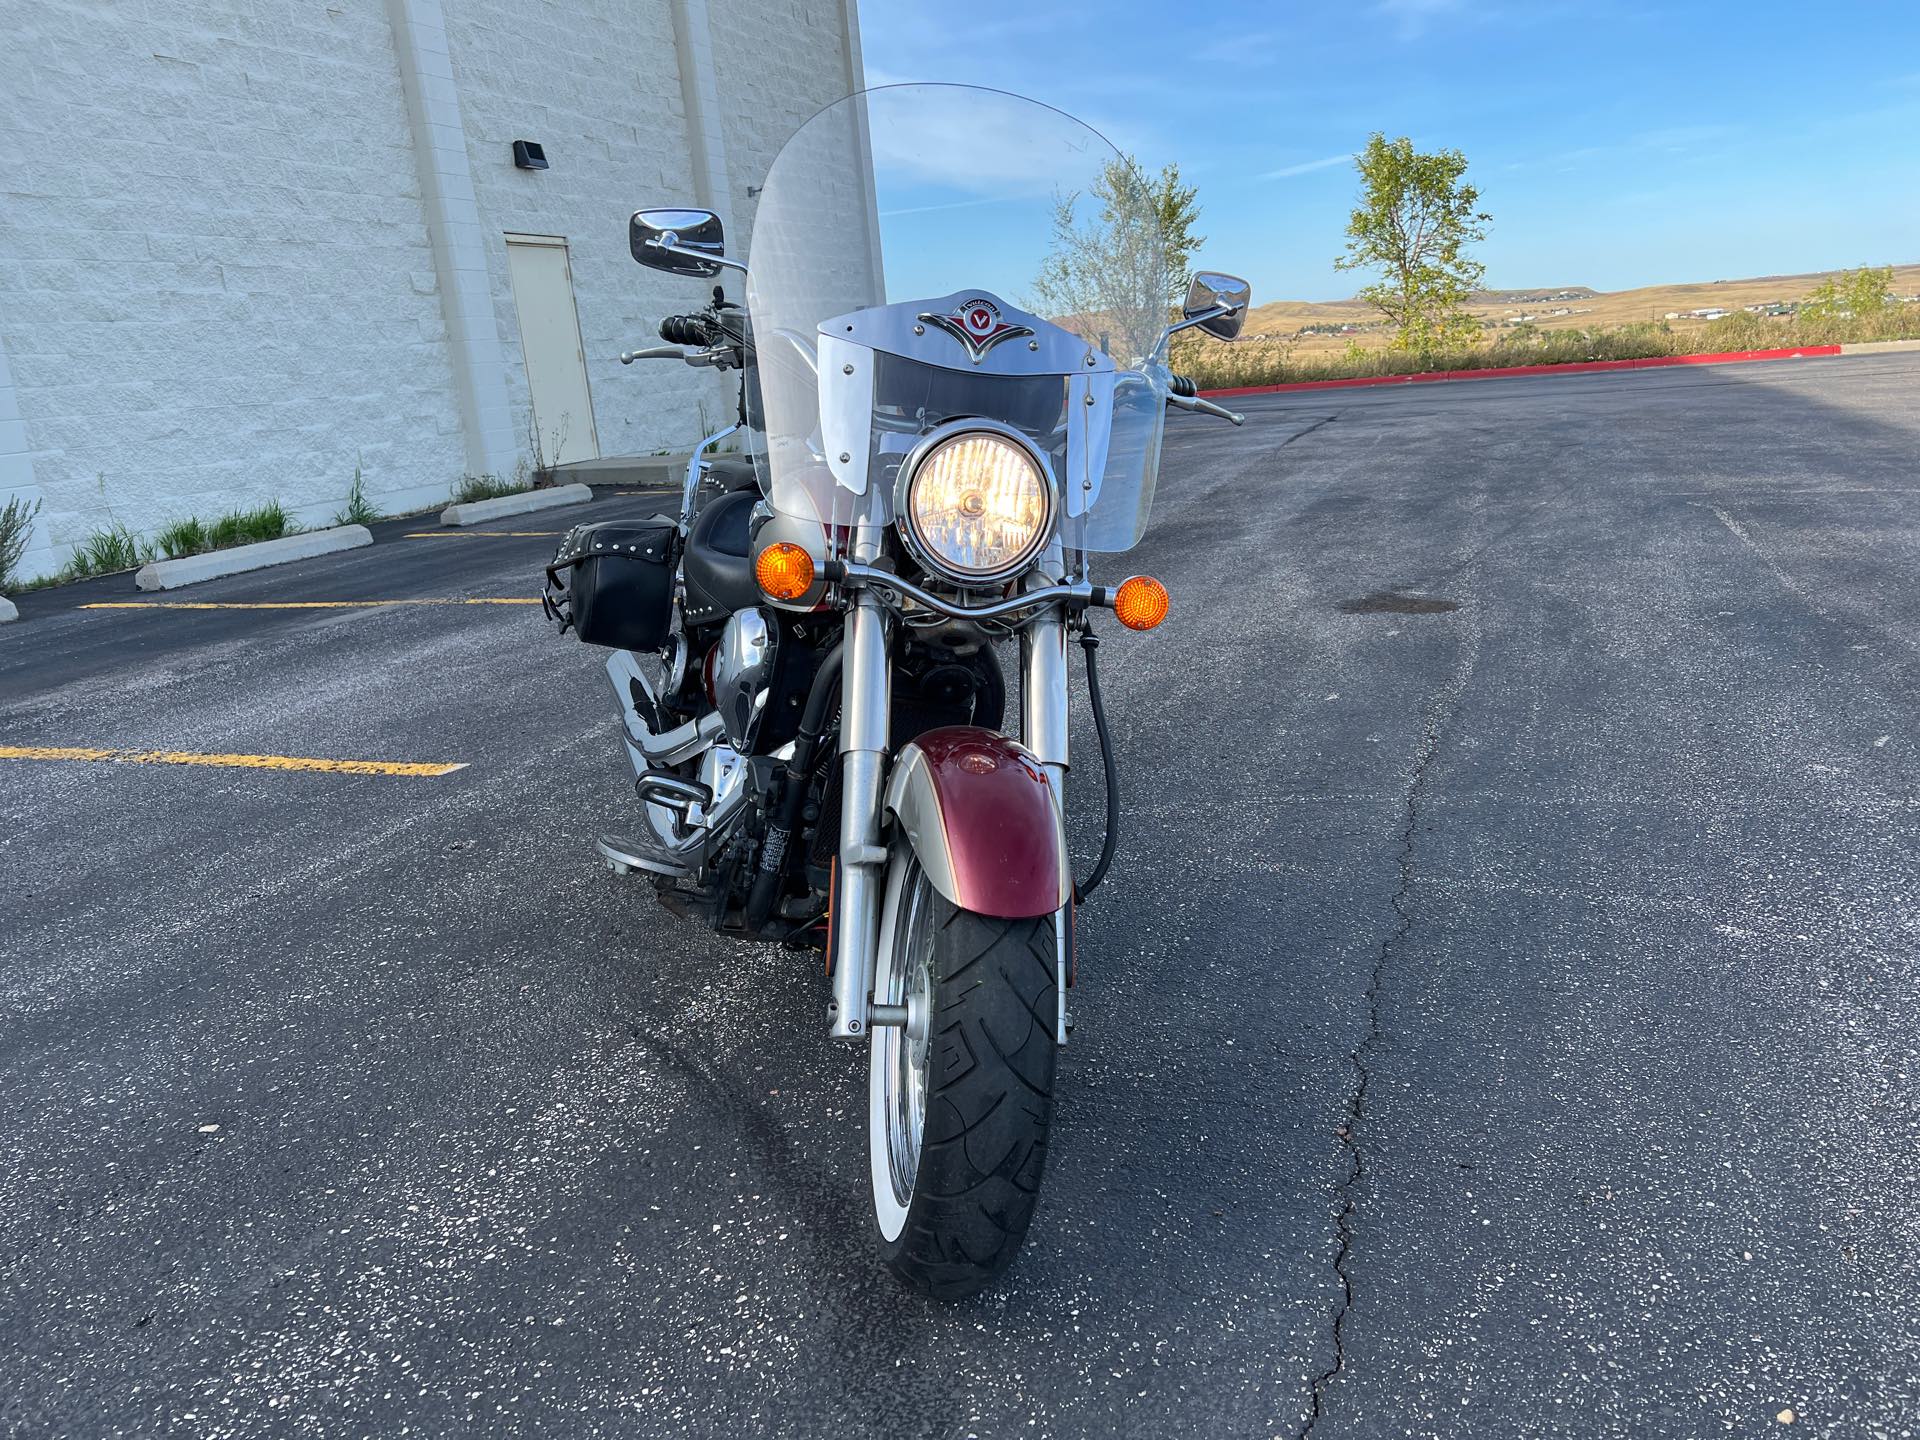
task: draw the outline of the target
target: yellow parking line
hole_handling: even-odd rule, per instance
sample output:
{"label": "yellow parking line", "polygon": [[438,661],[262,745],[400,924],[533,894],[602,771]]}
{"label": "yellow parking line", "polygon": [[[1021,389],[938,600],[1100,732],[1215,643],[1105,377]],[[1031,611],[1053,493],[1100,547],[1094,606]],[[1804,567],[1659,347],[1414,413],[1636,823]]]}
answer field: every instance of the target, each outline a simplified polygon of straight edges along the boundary
{"label": "yellow parking line", "polygon": [[329,759],[306,757],[137,750],[116,748],[15,746],[0,745],[0,757],[17,759],[120,762],[326,772],[365,775],[439,777],[467,767],[465,763],[427,763]]}
{"label": "yellow parking line", "polygon": [[457,530],[453,531],[407,532],[401,538],[460,538],[556,538],[566,532],[532,532],[477,530]]}
{"label": "yellow parking line", "polygon": [[537,605],[542,602],[536,597],[454,597],[386,600],[338,601],[234,602],[90,602],[77,608],[85,609],[280,610],[373,608],[442,605]]}

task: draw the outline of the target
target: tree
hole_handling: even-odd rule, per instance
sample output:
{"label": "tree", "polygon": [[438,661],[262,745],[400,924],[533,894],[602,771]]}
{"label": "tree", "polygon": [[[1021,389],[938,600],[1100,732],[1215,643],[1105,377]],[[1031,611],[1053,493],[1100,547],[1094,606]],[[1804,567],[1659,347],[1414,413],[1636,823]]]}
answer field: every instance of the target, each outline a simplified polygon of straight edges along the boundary
{"label": "tree", "polygon": [[[1163,167],[1157,179],[1141,177],[1147,201],[1158,223],[1167,273],[1169,311],[1177,310],[1184,300],[1192,281],[1192,256],[1206,241],[1193,232],[1199,217],[1196,186],[1183,185],[1177,163],[1170,163]],[[1126,164],[1134,167],[1133,157],[1127,157]]]}
{"label": "tree", "polygon": [[1484,240],[1490,216],[1477,210],[1478,189],[1463,180],[1468,162],[1458,149],[1419,154],[1407,136],[1390,141],[1376,132],[1354,161],[1362,181],[1361,195],[1349,219],[1347,251],[1334,262],[1338,269],[1380,269],[1380,278],[1362,288],[1359,296],[1382,311],[1395,328],[1394,347],[1425,355],[1447,344],[1470,343],[1480,326],[1462,307],[1484,276],[1484,266],[1466,255],[1467,246]]}
{"label": "tree", "polygon": [[1034,293],[1028,307],[1095,341],[1105,337],[1124,363],[1147,353],[1189,289],[1192,256],[1205,239],[1193,233],[1199,214],[1196,188],[1182,183],[1177,165],[1167,164],[1155,178],[1144,174],[1130,155],[1111,160],[1085,193],[1073,192],[1056,197],[1051,250],[1034,282]]}
{"label": "tree", "polygon": [[1811,320],[1828,321],[1850,317],[1865,318],[1877,316],[1893,307],[1897,303],[1891,296],[1893,269],[1889,266],[1876,269],[1869,267],[1828,277],[1801,301],[1799,311],[1800,317]]}

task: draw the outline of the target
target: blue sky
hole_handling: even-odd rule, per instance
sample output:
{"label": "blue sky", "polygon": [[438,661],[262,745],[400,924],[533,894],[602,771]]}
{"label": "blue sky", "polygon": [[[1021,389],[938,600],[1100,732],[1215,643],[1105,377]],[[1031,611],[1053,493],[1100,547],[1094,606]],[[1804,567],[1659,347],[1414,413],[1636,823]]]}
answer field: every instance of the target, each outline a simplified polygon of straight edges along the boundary
{"label": "blue sky", "polygon": [[1748,3],[1581,5],[1539,0],[1352,0],[1337,4],[1109,0],[1069,5],[1040,0],[862,0],[861,25],[869,82],[944,80],[989,85],[1038,98],[1080,117],[1151,166],[1175,159],[1201,192],[1204,263],[1250,277],[1258,300],[1351,295],[1357,281],[1332,269],[1357,184],[1348,157],[1374,129],[1464,151],[1494,225],[1480,254],[1494,287],[1584,284],[1604,289],[1920,260],[1920,4],[1752,0]]}

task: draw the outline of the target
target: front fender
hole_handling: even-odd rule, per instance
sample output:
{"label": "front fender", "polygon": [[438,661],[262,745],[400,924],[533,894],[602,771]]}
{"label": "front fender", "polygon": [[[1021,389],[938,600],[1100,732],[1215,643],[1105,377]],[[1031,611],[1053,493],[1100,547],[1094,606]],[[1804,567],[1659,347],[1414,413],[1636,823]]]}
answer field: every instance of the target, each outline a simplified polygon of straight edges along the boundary
{"label": "front fender", "polygon": [[1007,918],[1021,918],[1053,913],[1070,901],[1072,884],[1062,812],[1044,768],[1027,748],[996,732],[958,725],[926,732],[900,750],[888,785],[886,804],[935,888],[955,905],[978,914]]}

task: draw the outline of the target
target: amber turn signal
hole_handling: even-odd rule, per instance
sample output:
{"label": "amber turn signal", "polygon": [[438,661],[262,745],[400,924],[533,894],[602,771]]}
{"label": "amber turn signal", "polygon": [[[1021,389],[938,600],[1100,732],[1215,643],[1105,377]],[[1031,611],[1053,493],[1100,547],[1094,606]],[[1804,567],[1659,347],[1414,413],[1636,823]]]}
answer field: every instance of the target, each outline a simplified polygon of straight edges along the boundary
{"label": "amber turn signal", "polygon": [[1169,593],[1157,579],[1138,574],[1123,581],[1112,595],[1112,606],[1117,619],[1130,630],[1143,631],[1155,628],[1165,619],[1169,608]]}
{"label": "amber turn signal", "polygon": [[797,544],[782,541],[771,544],[760,551],[755,563],[755,574],[758,585],[767,595],[777,600],[794,601],[805,595],[813,585],[815,572],[812,557],[805,548]]}

